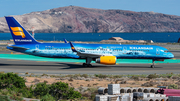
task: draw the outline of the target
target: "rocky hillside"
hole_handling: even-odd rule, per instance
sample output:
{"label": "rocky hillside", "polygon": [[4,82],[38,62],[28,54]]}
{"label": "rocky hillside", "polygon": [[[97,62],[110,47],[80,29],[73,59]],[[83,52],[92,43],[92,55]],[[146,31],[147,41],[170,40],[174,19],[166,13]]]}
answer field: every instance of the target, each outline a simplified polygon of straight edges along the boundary
{"label": "rocky hillside", "polygon": [[[120,10],[107,10],[95,9],[85,8],[73,6],[70,6],[66,7],[61,7],[39,12],[34,12],[22,15],[13,16],[28,30],[30,31],[33,26],[35,30],[35,33],[80,33],[78,32],[85,33],[91,33],[89,32],[96,33],[109,32],[113,33],[120,32],[180,32],[180,16],[168,15],[159,13],[149,12],[136,12]],[[0,18],[0,32],[9,32],[6,22],[4,18]]]}

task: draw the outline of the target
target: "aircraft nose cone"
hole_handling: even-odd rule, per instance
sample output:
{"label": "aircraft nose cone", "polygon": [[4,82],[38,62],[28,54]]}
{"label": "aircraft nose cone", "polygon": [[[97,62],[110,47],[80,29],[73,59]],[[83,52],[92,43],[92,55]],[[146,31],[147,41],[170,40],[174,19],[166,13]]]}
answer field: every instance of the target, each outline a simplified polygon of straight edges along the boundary
{"label": "aircraft nose cone", "polygon": [[174,56],[171,52],[168,56],[170,58],[174,58]]}

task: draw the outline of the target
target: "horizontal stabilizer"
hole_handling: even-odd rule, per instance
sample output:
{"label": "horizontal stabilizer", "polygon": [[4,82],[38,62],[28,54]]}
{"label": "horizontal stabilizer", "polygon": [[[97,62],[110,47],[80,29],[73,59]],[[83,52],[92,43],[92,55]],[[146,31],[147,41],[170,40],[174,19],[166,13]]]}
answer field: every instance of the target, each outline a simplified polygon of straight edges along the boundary
{"label": "horizontal stabilizer", "polygon": [[8,46],[8,47],[15,49],[28,50],[29,48],[20,47],[14,46]]}

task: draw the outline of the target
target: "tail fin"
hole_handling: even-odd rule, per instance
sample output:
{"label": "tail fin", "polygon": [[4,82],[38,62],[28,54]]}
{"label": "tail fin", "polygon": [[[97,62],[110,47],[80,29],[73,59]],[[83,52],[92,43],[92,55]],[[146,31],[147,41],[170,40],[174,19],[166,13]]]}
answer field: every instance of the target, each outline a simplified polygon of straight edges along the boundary
{"label": "tail fin", "polygon": [[34,44],[39,43],[28,33],[30,32],[28,32],[18,23],[14,17],[5,17],[8,25],[9,27],[9,29],[13,38],[15,44]]}

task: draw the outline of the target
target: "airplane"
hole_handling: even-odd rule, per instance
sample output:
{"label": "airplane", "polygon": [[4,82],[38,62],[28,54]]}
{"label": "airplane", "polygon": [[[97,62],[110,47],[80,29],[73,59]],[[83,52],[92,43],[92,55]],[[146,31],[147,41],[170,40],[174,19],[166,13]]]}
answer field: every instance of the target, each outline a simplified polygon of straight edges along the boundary
{"label": "airplane", "polygon": [[31,55],[54,58],[69,58],[82,59],[86,59],[86,63],[82,63],[84,67],[92,67],[91,62],[94,61],[97,63],[108,65],[115,65],[117,59],[152,59],[152,63],[151,68],[155,67],[154,61],[164,61],[164,59],[169,59],[174,58],[174,55],[167,50],[166,48],[154,45],[131,45],[111,44],[97,44],[73,43],[69,41],[68,43],[66,39],[64,39],[64,43],[45,43],[39,42],[34,39],[29,32],[25,30],[22,26],[14,17],[8,16],[6,17],[5,17],[15,44],[13,45],[8,45],[7,48],[8,49],[15,51],[20,52]]}

